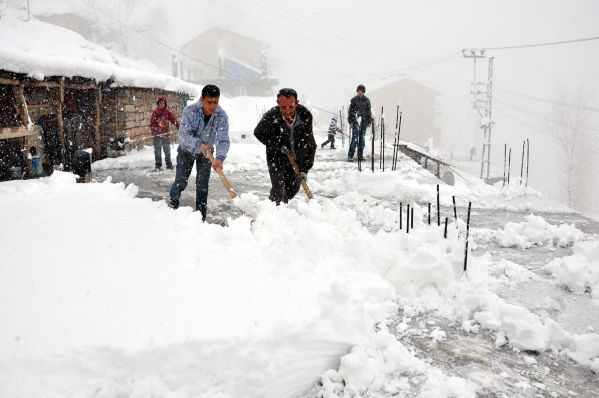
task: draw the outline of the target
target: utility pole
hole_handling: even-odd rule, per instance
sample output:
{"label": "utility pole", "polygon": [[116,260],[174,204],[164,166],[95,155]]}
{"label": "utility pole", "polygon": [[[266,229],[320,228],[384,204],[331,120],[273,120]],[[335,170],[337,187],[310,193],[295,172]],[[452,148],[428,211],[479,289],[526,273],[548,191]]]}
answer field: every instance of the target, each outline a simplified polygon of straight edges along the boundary
{"label": "utility pole", "polygon": [[[473,72],[473,78],[471,94],[473,95],[473,106],[477,111],[482,119],[481,126],[484,130],[483,145],[481,157],[481,165],[480,178],[489,178],[490,168],[491,138],[491,132],[493,124],[492,119],[492,97],[493,67],[494,57],[486,55],[486,49],[462,49],[463,58],[472,58],[474,67]],[[477,70],[477,59],[488,59],[487,82],[478,82],[476,74]],[[482,91],[479,87],[483,87]]]}

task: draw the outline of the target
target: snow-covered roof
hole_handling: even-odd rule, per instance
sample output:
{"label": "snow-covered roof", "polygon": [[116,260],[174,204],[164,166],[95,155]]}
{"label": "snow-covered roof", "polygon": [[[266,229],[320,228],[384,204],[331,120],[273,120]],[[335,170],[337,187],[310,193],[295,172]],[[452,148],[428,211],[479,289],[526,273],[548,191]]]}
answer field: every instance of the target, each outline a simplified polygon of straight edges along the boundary
{"label": "snow-covered roof", "polygon": [[58,26],[32,19],[28,22],[22,21],[9,13],[0,19],[0,37],[4,38],[0,43],[0,69],[24,74],[40,80],[47,76],[81,77],[95,80],[99,82],[112,80],[114,86],[124,86],[161,89],[197,95],[199,88],[198,86],[159,72],[156,66],[150,63],[131,59],[114,53],[85,39],[78,33]]}

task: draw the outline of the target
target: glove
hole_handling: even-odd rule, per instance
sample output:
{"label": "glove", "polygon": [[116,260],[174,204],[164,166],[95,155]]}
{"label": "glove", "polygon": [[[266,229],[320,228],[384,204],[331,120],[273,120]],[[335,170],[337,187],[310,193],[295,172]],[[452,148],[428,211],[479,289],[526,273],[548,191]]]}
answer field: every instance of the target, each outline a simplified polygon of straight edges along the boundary
{"label": "glove", "polygon": [[303,180],[303,181],[307,181],[307,173],[305,172],[300,172],[299,177],[300,177],[300,181]]}
{"label": "glove", "polygon": [[283,146],[280,148],[280,152],[284,154],[286,154],[290,153],[289,149],[285,146]]}

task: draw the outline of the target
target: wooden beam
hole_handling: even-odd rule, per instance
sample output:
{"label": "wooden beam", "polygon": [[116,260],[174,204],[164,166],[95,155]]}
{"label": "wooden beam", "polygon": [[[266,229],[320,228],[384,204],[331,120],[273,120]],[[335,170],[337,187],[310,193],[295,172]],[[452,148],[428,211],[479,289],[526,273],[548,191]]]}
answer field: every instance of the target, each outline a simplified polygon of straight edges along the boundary
{"label": "wooden beam", "polygon": [[59,94],[57,112],[57,121],[59,131],[60,151],[60,159],[63,164],[65,163],[65,142],[64,127],[62,113],[62,108],[64,100],[64,77],[61,81],[59,88]]}
{"label": "wooden beam", "polygon": [[7,139],[23,137],[29,136],[34,134],[34,130],[30,130],[23,126],[16,127],[0,128],[0,139]]}
{"label": "wooden beam", "polygon": [[98,86],[94,83],[72,83],[64,84],[64,82],[60,82],[36,81],[27,81],[26,85],[31,87],[52,88],[60,88],[62,84],[62,86],[67,89],[80,90],[89,90],[94,89]]}
{"label": "wooden beam", "polygon": [[[20,80],[18,87],[18,97],[20,105],[21,111],[21,115],[25,130],[29,123],[29,117],[27,109],[27,106],[24,94],[24,82]],[[23,155],[25,158],[25,168],[27,176],[31,176],[32,173],[31,164],[28,160],[29,149],[32,143],[31,134],[24,136],[24,148]]]}
{"label": "wooden beam", "polygon": [[95,154],[94,159],[101,159],[101,140],[100,129],[101,107],[102,95],[101,88],[98,87],[96,90],[96,111],[95,134],[95,146],[94,150]]}
{"label": "wooden beam", "polygon": [[0,84],[11,85],[19,86],[19,80],[14,80],[6,78],[0,77]]}

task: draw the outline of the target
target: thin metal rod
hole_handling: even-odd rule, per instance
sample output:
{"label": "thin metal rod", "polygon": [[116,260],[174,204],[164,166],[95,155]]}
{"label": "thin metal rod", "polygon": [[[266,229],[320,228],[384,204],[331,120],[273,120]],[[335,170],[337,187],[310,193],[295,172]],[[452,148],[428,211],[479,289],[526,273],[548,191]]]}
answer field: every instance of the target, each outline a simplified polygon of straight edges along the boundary
{"label": "thin metal rod", "polygon": [[447,233],[448,221],[448,217],[445,217],[444,235],[445,240],[447,237]]}

